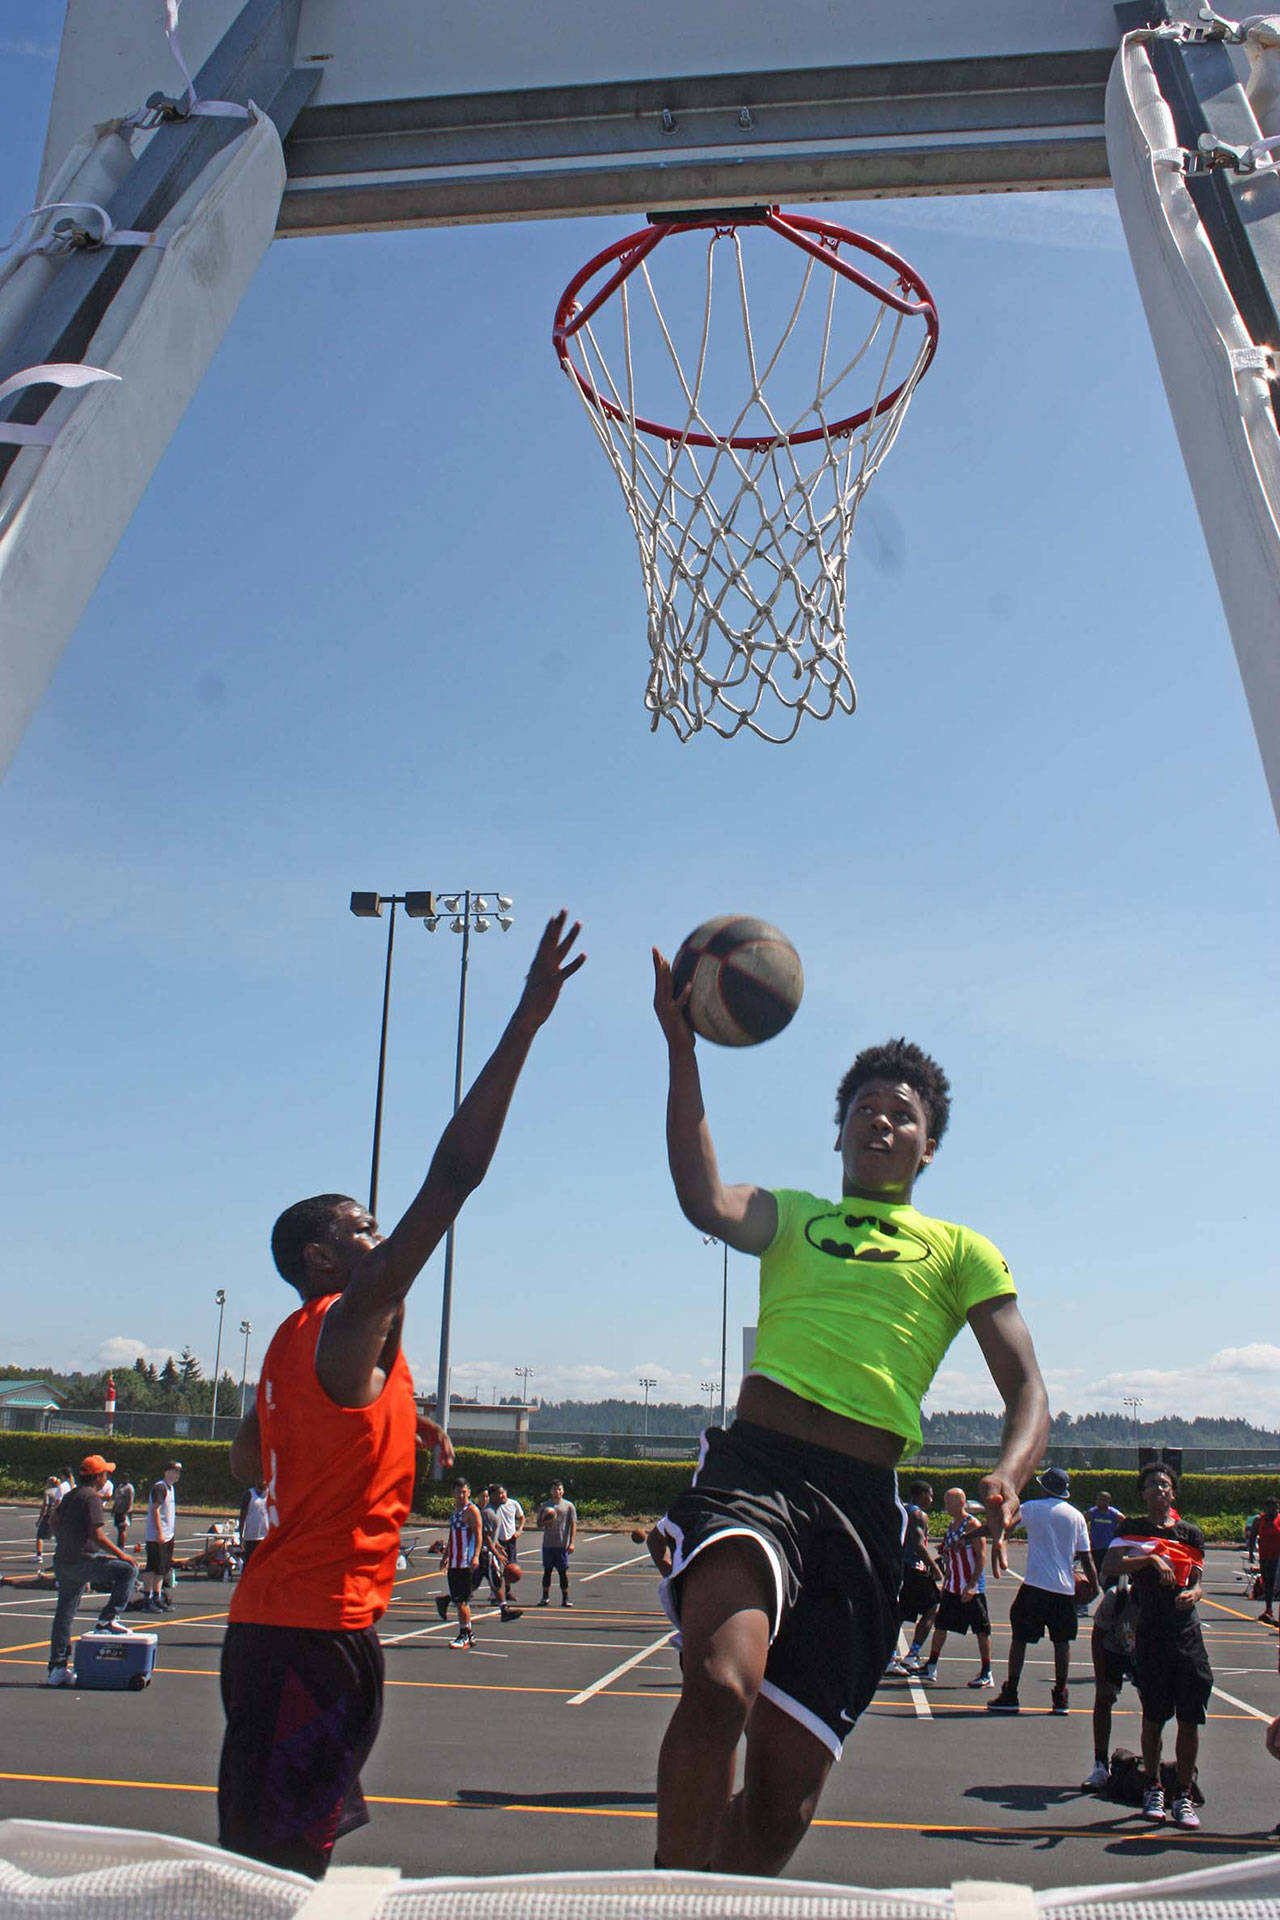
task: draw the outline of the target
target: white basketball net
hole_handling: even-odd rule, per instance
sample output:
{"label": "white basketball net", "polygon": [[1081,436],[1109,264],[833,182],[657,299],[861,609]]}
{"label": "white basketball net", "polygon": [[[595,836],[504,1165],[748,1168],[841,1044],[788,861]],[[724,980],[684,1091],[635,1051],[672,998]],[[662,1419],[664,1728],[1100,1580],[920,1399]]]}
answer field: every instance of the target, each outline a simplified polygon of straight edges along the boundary
{"label": "white basketball net", "polygon": [[[637,265],[604,304],[567,339],[566,364],[620,485],[639,543],[647,603],[651,665],[645,697],[654,731],[665,717],[684,741],[706,726],[727,738],[745,728],[774,743],[792,739],[805,712],[821,718],[855,709],[856,692],[845,657],[846,581],[850,538],[862,496],[896,438],[912,394],[932,355],[933,339],[919,314],[904,314],[760,227],[723,227],[679,235],[685,249],[705,241],[701,320],[684,361],[661,306],[655,272],[666,265],[675,234]],[[743,241],[754,233],[769,244],[787,282],[770,272],[767,298],[777,310],[753,331]],[[668,439],[645,424],[655,371],[666,385]],[[742,378],[725,406],[722,342],[733,333]],[[868,418],[835,435],[830,428],[868,407]],[[810,429],[817,437],[797,446],[792,437]],[[757,436],[762,445],[730,445]],[[717,253],[729,271],[716,275]]]}

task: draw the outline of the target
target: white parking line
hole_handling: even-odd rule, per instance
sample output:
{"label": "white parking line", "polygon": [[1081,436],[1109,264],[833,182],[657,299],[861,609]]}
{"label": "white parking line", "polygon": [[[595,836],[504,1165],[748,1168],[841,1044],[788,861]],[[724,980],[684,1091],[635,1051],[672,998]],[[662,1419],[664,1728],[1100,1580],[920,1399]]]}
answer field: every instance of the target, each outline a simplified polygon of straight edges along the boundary
{"label": "white parking line", "polygon": [[1246,1702],[1241,1700],[1215,1685],[1212,1690],[1213,1695],[1241,1710],[1258,1720],[1269,1725],[1275,1716],[1259,1709]]}
{"label": "white parking line", "polygon": [[581,1706],[607,1687],[610,1683],[638,1666],[655,1652],[669,1644],[674,1636],[674,1630],[669,1630],[649,1645],[607,1673],[586,1689],[566,1701],[567,1706]]}
{"label": "white parking line", "polygon": [[610,1573],[645,1562],[651,1563],[651,1556],[646,1552],[579,1578],[577,1584],[581,1585]]}
{"label": "white parking line", "polygon": [[[931,1720],[933,1716],[924,1689],[914,1677],[908,1675],[908,1689],[918,1718]],[[897,1652],[900,1659],[910,1649],[906,1626],[900,1628],[897,1645]]]}

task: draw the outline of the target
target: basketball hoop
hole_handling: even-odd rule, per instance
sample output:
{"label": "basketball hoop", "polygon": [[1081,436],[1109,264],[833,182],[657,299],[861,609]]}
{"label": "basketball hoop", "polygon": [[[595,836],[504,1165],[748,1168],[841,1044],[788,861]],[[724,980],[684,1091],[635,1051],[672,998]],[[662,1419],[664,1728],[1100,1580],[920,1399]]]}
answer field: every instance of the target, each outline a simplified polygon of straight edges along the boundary
{"label": "basketball hoop", "polygon": [[[938,336],[937,308],[919,275],[888,247],[833,223],[768,207],[650,215],[650,226],[605,248],[573,277],[557,308],[552,340],[621,485],[640,548],[652,661],[645,695],[653,730],[665,716],[683,741],[706,726],[728,738],[744,727],[775,743],[792,739],[803,715],[853,711],[857,697],[845,658],[845,586],[849,544],[860,499],[895,439],[915,387],[932,359]],[[691,355],[683,363],[659,299],[659,272],[668,309],[703,310]],[[748,300],[748,259],[768,244],[769,268],[756,266],[755,316]],[[706,235],[705,258],[671,243],[693,233]],[[717,254],[729,275],[729,292],[717,299]],[[768,236],[777,236],[796,251],[781,261]],[[651,392],[677,424],[661,424]]]}

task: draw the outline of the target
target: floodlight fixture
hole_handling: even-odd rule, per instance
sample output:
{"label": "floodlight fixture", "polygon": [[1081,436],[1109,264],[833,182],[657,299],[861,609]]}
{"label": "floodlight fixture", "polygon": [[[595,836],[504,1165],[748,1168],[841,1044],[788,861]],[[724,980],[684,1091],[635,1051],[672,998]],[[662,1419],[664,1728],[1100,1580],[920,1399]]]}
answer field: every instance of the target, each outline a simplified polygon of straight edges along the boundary
{"label": "floodlight fixture", "polygon": [[460,897],[454,894],[444,898],[441,903],[446,912],[452,914],[457,914],[460,906]]}
{"label": "floodlight fixture", "polygon": [[434,933],[437,929],[439,925],[439,916],[435,914],[427,915],[424,922],[426,929],[430,933]]}
{"label": "floodlight fixture", "polygon": [[478,894],[474,897],[473,904],[476,911],[481,914],[489,913],[490,909],[487,900],[483,895]]}
{"label": "floodlight fixture", "polygon": [[504,932],[510,930],[513,924],[512,918],[507,913],[501,913],[497,916],[499,925]]}
{"label": "floodlight fixture", "polygon": [[459,934],[464,931],[464,921],[460,915],[455,915],[450,924],[451,930]]}
{"label": "floodlight fixture", "polygon": [[513,907],[513,902],[512,898],[499,894],[496,897],[496,903],[499,910],[503,912],[509,911]]}
{"label": "floodlight fixture", "polygon": [[436,910],[435,895],[430,891],[409,891],[404,895],[404,908],[407,918],[426,919],[434,916]]}
{"label": "floodlight fixture", "polygon": [[383,901],[378,893],[353,891],[350,896],[350,912],[357,917],[381,917]]}
{"label": "floodlight fixture", "polygon": [[477,914],[474,923],[476,932],[483,934],[489,930],[491,924],[490,919],[481,914]]}

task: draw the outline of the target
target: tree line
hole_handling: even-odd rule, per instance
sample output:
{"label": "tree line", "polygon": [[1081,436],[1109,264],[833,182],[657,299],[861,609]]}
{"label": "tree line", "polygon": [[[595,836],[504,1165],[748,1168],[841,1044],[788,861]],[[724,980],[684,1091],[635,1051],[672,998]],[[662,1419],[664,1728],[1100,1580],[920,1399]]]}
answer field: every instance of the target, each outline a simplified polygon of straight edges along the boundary
{"label": "tree line", "polygon": [[[187,1346],[176,1358],[171,1354],[160,1368],[140,1355],[133,1364],[91,1372],[64,1372],[54,1368],[25,1368],[9,1365],[0,1367],[0,1380],[29,1379],[45,1383],[65,1396],[62,1404],[67,1410],[104,1408],[109,1379],[115,1379],[117,1412],[140,1411],[173,1414],[208,1414],[212,1412],[213,1382],[204,1376],[200,1363]],[[224,1369],[218,1387],[219,1415],[238,1411],[240,1382]]]}

